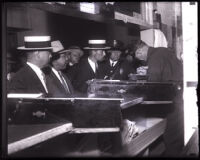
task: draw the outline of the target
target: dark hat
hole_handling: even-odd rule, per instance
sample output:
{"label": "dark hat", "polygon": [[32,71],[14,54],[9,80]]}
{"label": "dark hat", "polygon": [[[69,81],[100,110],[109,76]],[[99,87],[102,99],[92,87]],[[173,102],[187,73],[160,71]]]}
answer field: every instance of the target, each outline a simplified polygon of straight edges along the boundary
{"label": "dark hat", "polygon": [[124,50],[124,43],[122,41],[118,40],[113,40],[111,41],[110,42],[110,46],[111,46],[110,50],[117,50],[121,51]]}
{"label": "dark hat", "polygon": [[89,40],[88,42],[89,46],[88,47],[84,47],[84,49],[93,50],[91,49],[95,49],[106,50],[111,48],[109,47],[104,45],[106,45],[106,40]]}
{"label": "dark hat", "polygon": [[51,44],[50,42],[51,38],[50,36],[25,36],[24,39],[24,46],[20,47],[19,47],[16,49],[23,50],[48,50],[52,49]]}

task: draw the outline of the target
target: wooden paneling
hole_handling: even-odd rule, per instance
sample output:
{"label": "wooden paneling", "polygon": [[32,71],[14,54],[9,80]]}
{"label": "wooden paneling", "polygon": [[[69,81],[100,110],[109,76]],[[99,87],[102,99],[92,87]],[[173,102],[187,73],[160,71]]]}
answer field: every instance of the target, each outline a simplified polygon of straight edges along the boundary
{"label": "wooden paneling", "polygon": [[26,29],[31,29],[31,23],[29,15],[28,9],[24,7],[8,7],[7,10],[7,27],[19,28]]}

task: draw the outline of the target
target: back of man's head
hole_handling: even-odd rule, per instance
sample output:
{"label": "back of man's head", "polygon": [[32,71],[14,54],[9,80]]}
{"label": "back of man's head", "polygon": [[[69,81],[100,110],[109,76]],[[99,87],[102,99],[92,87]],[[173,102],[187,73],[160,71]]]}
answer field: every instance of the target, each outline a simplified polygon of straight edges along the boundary
{"label": "back of man's head", "polygon": [[134,49],[133,49],[135,53],[136,50],[145,46],[147,46],[147,44],[143,41],[139,39],[132,42],[134,43],[133,46],[134,44]]}

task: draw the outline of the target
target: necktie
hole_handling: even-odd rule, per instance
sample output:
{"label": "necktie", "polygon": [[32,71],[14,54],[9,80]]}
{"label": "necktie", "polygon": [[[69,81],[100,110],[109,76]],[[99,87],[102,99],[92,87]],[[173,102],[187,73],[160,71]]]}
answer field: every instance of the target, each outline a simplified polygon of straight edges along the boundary
{"label": "necktie", "polygon": [[48,93],[46,82],[46,78],[44,73],[42,71],[41,76],[42,74],[42,78],[44,82],[45,87],[44,87],[47,93]]}
{"label": "necktie", "polygon": [[46,85],[46,78],[44,73],[42,71],[42,76],[43,80],[45,83]]}
{"label": "necktie", "polygon": [[62,84],[63,85],[66,92],[68,95],[70,92],[70,91],[66,82],[64,79],[64,77],[62,75],[61,71],[58,71],[58,73],[60,77]]}
{"label": "necktie", "polygon": [[98,65],[99,64],[95,63],[95,75],[97,73],[98,69]]}
{"label": "necktie", "polygon": [[114,62],[112,62],[111,67],[114,67]]}

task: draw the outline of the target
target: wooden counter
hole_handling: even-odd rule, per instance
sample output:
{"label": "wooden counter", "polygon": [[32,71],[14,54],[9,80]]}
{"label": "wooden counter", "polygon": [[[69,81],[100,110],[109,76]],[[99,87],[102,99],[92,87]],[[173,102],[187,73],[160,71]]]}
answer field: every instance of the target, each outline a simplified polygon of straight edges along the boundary
{"label": "wooden counter", "polygon": [[[135,156],[146,149],[151,144],[163,134],[165,130],[166,126],[166,119],[158,118],[146,118],[148,119],[144,119],[139,122],[136,123],[136,127],[137,126],[139,130],[139,134],[134,138],[133,139],[130,143],[125,145],[124,147],[124,151],[122,154],[126,156]],[[146,123],[146,127],[145,125]],[[143,122],[144,121],[146,122]]]}
{"label": "wooden counter", "polygon": [[72,123],[64,123],[66,124],[60,123],[56,123],[58,124],[46,124],[26,125],[8,125],[8,155],[14,153],[32,146],[50,139],[70,131],[72,128]]}

